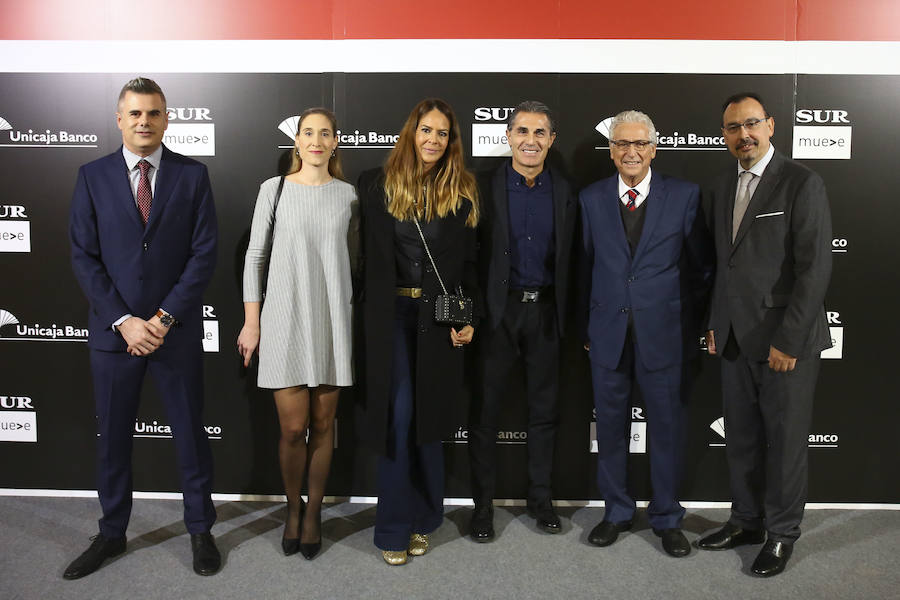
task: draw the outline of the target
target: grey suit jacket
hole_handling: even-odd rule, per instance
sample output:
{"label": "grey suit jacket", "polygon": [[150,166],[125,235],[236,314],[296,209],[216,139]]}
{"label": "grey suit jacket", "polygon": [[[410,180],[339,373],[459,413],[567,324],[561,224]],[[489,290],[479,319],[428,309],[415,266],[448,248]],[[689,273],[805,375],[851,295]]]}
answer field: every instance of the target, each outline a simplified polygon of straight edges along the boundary
{"label": "grey suit jacket", "polygon": [[737,171],[733,166],[715,181],[708,195],[712,203],[712,222],[716,244],[717,266],[708,328],[713,330],[720,354],[728,338],[729,330],[733,331],[742,353],[752,359],[763,361],[767,360],[770,345],[793,357],[806,358],[832,346],[824,308],[824,298],[829,283],[832,265],[831,243],[832,231],[830,211],[823,180],[816,173],[776,151],[765,171],[751,200],[733,244],[731,223],[737,183]]}

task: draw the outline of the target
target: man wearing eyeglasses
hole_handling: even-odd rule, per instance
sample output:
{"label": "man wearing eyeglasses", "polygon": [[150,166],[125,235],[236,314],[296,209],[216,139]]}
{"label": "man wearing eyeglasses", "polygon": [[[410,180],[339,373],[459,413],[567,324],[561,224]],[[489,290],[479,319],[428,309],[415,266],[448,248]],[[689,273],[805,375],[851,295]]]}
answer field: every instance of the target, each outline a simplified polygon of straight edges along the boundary
{"label": "man wearing eyeglasses", "polygon": [[715,181],[710,196],[718,263],[707,335],[708,353],[720,355],[732,507],[729,521],[721,528],[698,541],[700,549],[719,550],[766,542],[751,568],[758,576],[773,576],[784,570],[798,536],[807,495],[807,455],[814,389],[819,369],[820,351],[832,346],[823,301],[831,274],[831,216],[822,177],[776,151],[770,142],[775,123],[758,95],[744,92],[728,98],[723,105],[723,132],[728,149],[739,161]]}
{"label": "man wearing eyeglasses", "polygon": [[645,402],[649,432],[650,465],[653,496],[647,511],[654,533],[662,539],[663,550],[673,557],[687,556],[691,548],[681,529],[684,510],[677,499],[683,467],[688,379],[684,366],[698,355],[697,342],[702,332],[699,319],[712,278],[712,248],[700,207],[699,186],[651,171],[651,161],[656,155],[657,131],[650,117],[638,111],[625,111],[615,116],[610,126],[610,155],[619,173],[589,186],[580,195],[583,230],[582,280],[590,298],[582,298],[582,315],[587,315],[586,347],[590,356],[596,420],[598,488],[605,502],[605,517],[590,533],[588,540],[596,546],[608,546],[633,525],[635,502],[627,492],[626,472],[633,387],[636,383]]}

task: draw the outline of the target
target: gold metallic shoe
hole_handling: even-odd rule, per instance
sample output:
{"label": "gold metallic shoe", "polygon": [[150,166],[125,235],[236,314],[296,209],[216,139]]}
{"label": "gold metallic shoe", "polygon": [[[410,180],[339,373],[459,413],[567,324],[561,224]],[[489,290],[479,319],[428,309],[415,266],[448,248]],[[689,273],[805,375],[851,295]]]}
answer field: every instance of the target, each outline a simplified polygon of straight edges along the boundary
{"label": "gold metallic shoe", "polygon": [[428,535],[424,534],[414,533],[410,535],[408,554],[415,556],[420,556],[425,554],[429,547]]}
{"label": "gold metallic shoe", "polygon": [[390,565],[395,566],[406,564],[408,556],[406,550],[398,551],[392,551],[384,550],[382,553],[383,558],[386,563]]}

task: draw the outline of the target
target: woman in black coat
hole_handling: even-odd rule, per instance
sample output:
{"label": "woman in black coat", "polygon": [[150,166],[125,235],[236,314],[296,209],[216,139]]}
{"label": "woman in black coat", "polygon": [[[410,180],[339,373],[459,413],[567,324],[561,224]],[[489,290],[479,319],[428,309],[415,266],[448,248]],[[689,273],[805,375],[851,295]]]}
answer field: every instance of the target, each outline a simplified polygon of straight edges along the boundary
{"label": "woman in black coat", "polygon": [[458,330],[434,322],[434,301],[443,291],[416,229],[416,216],[442,280],[449,292],[461,285],[465,295],[475,299],[476,315],[480,311],[477,284],[475,227],[478,220],[477,188],[472,174],[465,170],[458,123],[450,106],[439,98],[421,101],[410,114],[384,168],[363,173],[358,184],[363,232],[364,287],[362,305],[364,339],[361,360],[362,438],[378,452],[378,501],[374,540],[389,565],[405,564],[408,554],[423,555],[428,548],[427,534],[441,525],[443,510],[444,468],[441,442],[453,431],[454,406],[463,396],[463,348],[472,341],[475,329],[470,324]]}

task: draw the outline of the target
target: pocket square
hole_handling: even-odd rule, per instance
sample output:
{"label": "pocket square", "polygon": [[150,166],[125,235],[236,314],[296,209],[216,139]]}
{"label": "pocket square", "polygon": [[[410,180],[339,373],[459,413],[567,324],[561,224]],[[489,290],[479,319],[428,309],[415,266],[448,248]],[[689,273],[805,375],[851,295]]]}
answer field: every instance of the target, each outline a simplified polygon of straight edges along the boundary
{"label": "pocket square", "polygon": [[776,211],[778,212],[773,212],[760,214],[755,216],[755,218],[759,219],[760,218],[776,216],[785,214],[784,213],[784,211]]}

